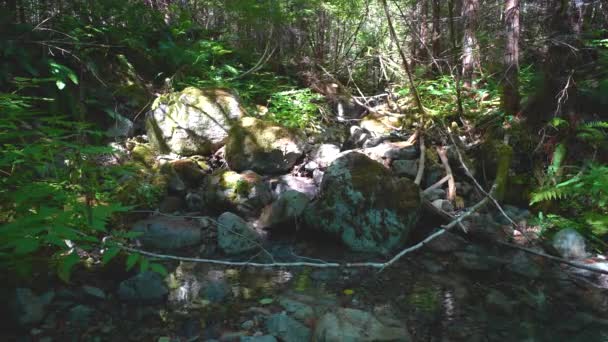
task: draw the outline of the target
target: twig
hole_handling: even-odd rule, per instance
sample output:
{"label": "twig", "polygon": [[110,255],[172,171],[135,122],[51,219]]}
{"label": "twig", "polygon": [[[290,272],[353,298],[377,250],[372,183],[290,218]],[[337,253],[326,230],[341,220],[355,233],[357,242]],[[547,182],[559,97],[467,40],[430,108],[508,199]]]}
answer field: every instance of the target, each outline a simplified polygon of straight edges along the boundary
{"label": "twig", "polygon": [[424,133],[423,135],[422,132],[418,133],[419,137],[420,147],[420,154],[419,165],[416,177],[415,178],[414,182],[416,185],[420,185],[423,176],[425,164],[425,159],[426,149],[424,139]]}
{"label": "twig", "polygon": [[448,179],[448,188],[447,199],[451,202],[455,201],[456,195],[456,188],[453,174],[448,160],[446,151],[445,147],[441,147],[437,146],[436,149],[442,163],[446,172]]}

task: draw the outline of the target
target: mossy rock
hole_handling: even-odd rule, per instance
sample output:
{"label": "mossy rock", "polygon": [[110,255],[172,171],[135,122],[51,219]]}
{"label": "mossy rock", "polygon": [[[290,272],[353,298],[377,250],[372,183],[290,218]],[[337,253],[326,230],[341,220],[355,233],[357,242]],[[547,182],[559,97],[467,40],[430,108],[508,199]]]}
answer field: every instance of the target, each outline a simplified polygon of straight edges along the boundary
{"label": "mossy rock", "polygon": [[229,90],[216,88],[210,89],[200,89],[193,87],[189,87],[180,92],[165,94],[157,98],[146,118],[146,127],[149,139],[163,153],[173,152],[182,155],[191,155],[198,154],[203,155],[213,152],[221,147],[228,137],[228,133],[234,122],[245,114],[245,110],[241,105],[236,94]]}
{"label": "mossy rock", "polygon": [[391,116],[381,115],[376,116],[368,115],[360,121],[360,126],[378,136],[383,136],[388,135],[400,127],[402,123],[400,118]]}
{"label": "mossy rock", "polygon": [[244,216],[257,216],[264,206],[268,205],[272,200],[272,195],[268,186],[259,175],[252,171],[247,171],[240,173],[227,170],[221,170],[212,174],[206,179],[203,187],[204,191],[201,193],[205,209],[218,213],[228,210],[232,210]]}
{"label": "mossy rock", "polygon": [[149,144],[138,144],[131,150],[131,155],[134,160],[143,164],[147,168],[152,169],[157,166],[156,155],[155,149]]}
{"label": "mossy rock", "polygon": [[407,178],[399,178],[381,164],[360,153],[352,152],[342,156],[332,163],[325,173],[321,187],[321,196],[303,213],[307,226],[318,229],[337,236],[353,251],[387,253],[401,245],[406,239],[409,232],[417,222],[421,206],[420,190],[417,185]]}
{"label": "mossy rock", "polygon": [[124,165],[131,173],[122,179],[121,183],[113,190],[113,198],[125,205],[133,205],[139,207],[152,208],[156,208],[161,199],[166,195],[169,179],[168,175],[155,169],[149,168],[139,162],[130,162]]}
{"label": "mossy rock", "polygon": [[252,170],[261,174],[276,174],[289,171],[304,152],[306,144],[304,140],[297,131],[280,126],[273,123],[249,117],[239,120],[239,124],[232,127],[226,146],[226,160],[230,169],[237,171]]}

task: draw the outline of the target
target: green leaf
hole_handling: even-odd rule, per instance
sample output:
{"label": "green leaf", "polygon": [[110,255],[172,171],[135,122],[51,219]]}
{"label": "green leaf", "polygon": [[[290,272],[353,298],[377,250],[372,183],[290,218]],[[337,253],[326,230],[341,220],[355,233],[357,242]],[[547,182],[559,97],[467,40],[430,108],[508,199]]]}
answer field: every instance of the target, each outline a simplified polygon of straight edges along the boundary
{"label": "green leaf", "polygon": [[59,264],[58,271],[58,276],[63,282],[69,283],[71,272],[73,268],[80,260],[79,256],[74,252],[73,252],[62,259]]}
{"label": "green leaf", "polygon": [[263,298],[259,300],[259,303],[263,305],[268,305],[274,302],[274,299],[270,298]]}
{"label": "green leaf", "polygon": [[102,263],[105,265],[109,263],[120,251],[120,248],[116,247],[109,247],[103,254],[102,259]]}
{"label": "green leaf", "polygon": [[38,240],[33,238],[24,238],[26,239],[21,239],[14,242],[15,246],[14,252],[18,255],[23,255],[30,254],[35,251],[39,248],[40,244]]}
{"label": "green leaf", "polygon": [[128,256],[126,263],[126,267],[127,271],[129,271],[134,267],[138,260],[140,256],[136,253],[133,253]]}
{"label": "green leaf", "polygon": [[70,80],[76,85],[78,85],[78,79],[75,73],[70,71],[67,75]]}
{"label": "green leaf", "polygon": [[141,257],[140,260],[140,272],[146,272],[149,268],[150,263],[148,259],[144,257]]}

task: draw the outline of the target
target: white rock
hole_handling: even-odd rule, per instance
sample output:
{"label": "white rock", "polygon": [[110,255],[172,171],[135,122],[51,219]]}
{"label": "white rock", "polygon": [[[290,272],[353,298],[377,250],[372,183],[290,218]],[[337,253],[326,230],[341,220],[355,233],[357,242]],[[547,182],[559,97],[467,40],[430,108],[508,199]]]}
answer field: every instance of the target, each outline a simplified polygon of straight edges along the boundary
{"label": "white rock", "polygon": [[586,257],[589,255],[586,251],[586,245],[584,237],[579,233],[576,230],[568,228],[569,229],[564,229],[559,232],[554,236],[552,245],[559,253],[563,257],[569,259],[581,259]]}

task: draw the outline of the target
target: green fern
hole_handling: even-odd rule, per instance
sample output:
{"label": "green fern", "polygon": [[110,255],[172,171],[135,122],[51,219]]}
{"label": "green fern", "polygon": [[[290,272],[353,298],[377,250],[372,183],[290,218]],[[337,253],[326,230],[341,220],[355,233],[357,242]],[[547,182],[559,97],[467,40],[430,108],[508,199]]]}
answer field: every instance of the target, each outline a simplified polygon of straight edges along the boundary
{"label": "green fern", "polygon": [[532,205],[541,202],[547,201],[560,200],[565,198],[573,194],[565,192],[563,188],[558,188],[554,187],[550,188],[541,189],[531,194],[531,198],[530,203]]}

